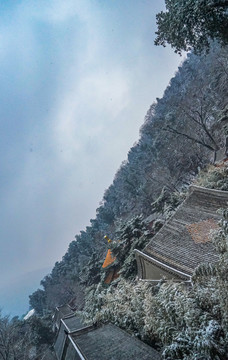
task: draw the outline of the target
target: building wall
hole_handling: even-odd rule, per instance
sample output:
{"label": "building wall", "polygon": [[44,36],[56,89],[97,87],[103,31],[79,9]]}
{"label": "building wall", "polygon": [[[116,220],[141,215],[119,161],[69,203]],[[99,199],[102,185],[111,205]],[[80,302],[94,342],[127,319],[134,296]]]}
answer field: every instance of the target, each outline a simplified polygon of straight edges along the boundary
{"label": "building wall", "polygon": [[135,252],[136,256],[138,271],[138,275],[140,279],[147,279],[153,281],[159,281],[162,279],[179,281],[183,281],[190,280],[190,276],[191,275],[178,273],[178,271],[169,267],[165,268],[165,264],[160,263],[143,253],[137,250]]}

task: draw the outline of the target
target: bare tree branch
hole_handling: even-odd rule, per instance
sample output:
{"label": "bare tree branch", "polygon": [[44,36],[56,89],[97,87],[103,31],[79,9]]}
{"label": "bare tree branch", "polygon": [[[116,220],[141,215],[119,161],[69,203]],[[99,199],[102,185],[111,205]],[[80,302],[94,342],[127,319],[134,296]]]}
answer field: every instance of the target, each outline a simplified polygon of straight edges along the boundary
{"label": "bare tree branch", "polygon": [[173,128],[168,125],[166,125],[168,126],[162,129],[165,131],[166,131],[183,136],[192,141],[194,141],[194,142],[199,144],[207,148],[212,151],[218,150],[216,149],[218,148],[214,148],[210,145],[206,143],[204,143],[204,142],[189,135],[181,132]]}

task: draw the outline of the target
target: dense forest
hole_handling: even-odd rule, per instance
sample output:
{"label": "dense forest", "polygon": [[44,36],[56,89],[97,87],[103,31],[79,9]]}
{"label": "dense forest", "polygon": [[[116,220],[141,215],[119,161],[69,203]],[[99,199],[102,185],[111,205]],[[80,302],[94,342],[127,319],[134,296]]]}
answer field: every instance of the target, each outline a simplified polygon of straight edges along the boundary
{"label": "dense forest", "polygon": [[[50,351],[54,336],[51,331],[51,316],[56,306],[69,302],[85,321],[101,322],[111,322],[125,329],[161,351],[164,359],[212,359],[227,360],[228,348],[228,290],[227,286],[228,252],[228,210],[221,212],[220,230],[213,237],[220,259],[216,266],[203,265],[195,270],[192,287],[187,289],[183,284],[166,283],[162,282],[155,286],[138,281],[134,249],[142,249],[148,241],[147,217],[153,215],[153,225],[148,236],[152,237],[163,225],[164,221],[170,217],[178,206],[185,198],[190,184],[194,182],[207,187],[228,190],[228,167],[226,162],[218,168],[214,164],[220,153],[227,145],[228,127],[227,129],[228,111],[227,95],[228,71],[227,1],[209,1],[211,8],[203,0],[182,2],[166,0],[166,11],[157,15],[158,32],[155,44],[164,46],[169,42],[176,52],[188,51],[181,65],[167,87],[162,98],[158,98],[150,107],[140,130],[140,138],[129,151],[127,160],[122,163],[96,211],[96,218],[90,220],[90,225],[75,236],[62,260],[55,263],[51,272],[41,282],[42,287],[30,295],[30,304],[36,314],[27,321],[21,321],[17,318],[0,317],[0,359],[39,359],[44,352]],[[101,268],[108,248],[112,251],[117,260],[107,268]],[[105,281],[110,268],[120,276],[109,284]],[[188,21],[189,7],[194,6],[195,15]],[[174,29],[174,18],[177,28],[182,29],[174,34],[170,29]],[[110,244],[104,238],[105,234],[114,241]],[[184,29],[183,20],[187,25]]]}

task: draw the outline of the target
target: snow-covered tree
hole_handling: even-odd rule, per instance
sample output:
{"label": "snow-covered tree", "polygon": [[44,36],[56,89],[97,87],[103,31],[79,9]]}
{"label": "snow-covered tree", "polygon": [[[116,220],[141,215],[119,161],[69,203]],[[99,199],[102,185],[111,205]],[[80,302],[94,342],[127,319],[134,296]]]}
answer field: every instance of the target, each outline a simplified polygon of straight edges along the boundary
{"label": "snow-covered tree", "polygon": [[227,13],[228,5],[228,0],[184,0],[165,0],[166,12],[163,11],[156,15],[158,28],[156,33],[157,37],[155,41],[155,45],[162,45],[171,44],[177,53],[181,53],[182,50],[187,51],[193,48],[196,51],[201,51],[210,47],[210,40],[217,40],[224,44],[228,44],[228,17]]}
{"label": "snow-covered tree", "polygon": [[228,348],[228,210],[223,211],[223,219],[220,223],[221,227],[219,231],[214,235],[213,240],[219,254],[220,259],[218,263],[212,266],[211,264],[202,264],[196,269],[192,279],[193,281],[193,286],[190,290],[182,284],[166,284],[162,285],[157,295],[149,295],[146,299],[145,312],[150,315],[146,317],[145,324],[146,332],[159,337],[164,347],[163,355],[164,359],[187,360],[227,360]]}

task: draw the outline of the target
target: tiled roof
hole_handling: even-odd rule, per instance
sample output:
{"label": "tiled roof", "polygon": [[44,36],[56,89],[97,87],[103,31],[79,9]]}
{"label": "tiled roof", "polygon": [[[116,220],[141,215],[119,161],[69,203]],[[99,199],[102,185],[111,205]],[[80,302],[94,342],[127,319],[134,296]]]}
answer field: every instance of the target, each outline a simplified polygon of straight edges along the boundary
{"label": "tiled roof", "polygon": [[61,318],[68,315],[72,314],[73,312],[69,305],[67,304],[60,306],[56,308],[57,312],[58,310],[61,315]]}
{"label": "tiled roof", "polygon": [[147,360],[160,360],[161,358],[158,352],[146,344],[117,327],[111,324],[109,324],[98,326],[85,326],[79,317],[74,315],[63,319],[61,319],[61,324],[55,341],[54,348],[56,356],[58,360],[71,360],[75,359],[94,360],[130,360],[134,359]]}
{"label": "tiled roof", "polygon": [[61,305],[63,306],[56,307],[53,320],[54,327],[55,327],[59,328],[61,319],[65,317],[73,315],[74,313],[73,311],[68,304],[64,304],[66,305]]}
{"label": "tiled roof", "polygon": [[82,328],[86,326],[83,323],[81,318],[74,315],[71,316],[63,319],[62,318],[62,322],[63,324],[67,330],[67,331],[72,332]]}
{"label": "tiled roof", "polygon": [[[135,359],[146,360],[157,360],[161,359],[160,354],[155,350],[141,341],[133,337],[124,331],[111,324],[106,324],[88,331],[80,332],[80,331],[70,335],[72,341],[81,352],[85,359],[90,360],[129,360]],[[68,346],[68,353],[72,355],[72,347]],[[66,360],[72,359],[66,354]]]}
{"label": "tiled roof", "polygon": [[55,342],[54,347],[57,358],[60,360],[62,359],[63,350],[65,345],[66,338],[68,333],[76,331],[85,327],[85,326],[82,321],[81,318],[74,316],[76,315],[72,315],[61,319],[59,328]]}
{"label": "tiled roof", "polygon": [[[190,194],[186,200],[180,206],[175,213],[165,224],[144,249],[143,252],[150,257],[187,274],[191,275],[193,271],[199,264],[207,262],[215,263],[218,259],[214,246],[208,237],[210,229],[214,229],[221,216],[217,212],[218,209],[228,207],[228,192],[200,187],[196,186],[192,186],[190,190]],[[202,236],[202,242],[198,239]]]}

